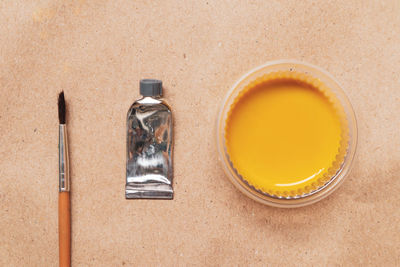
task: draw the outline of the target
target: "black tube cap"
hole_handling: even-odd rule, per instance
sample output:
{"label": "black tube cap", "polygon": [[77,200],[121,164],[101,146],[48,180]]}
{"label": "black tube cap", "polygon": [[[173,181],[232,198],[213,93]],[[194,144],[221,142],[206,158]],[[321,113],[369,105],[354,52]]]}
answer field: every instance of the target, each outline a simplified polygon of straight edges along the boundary
{"label": "black tube cap", "polygon": [[161,96],[162,94],[162,82],[161,80],[151,79],[143,79],[141,80],[140,81],[140,94],[143,96]]}

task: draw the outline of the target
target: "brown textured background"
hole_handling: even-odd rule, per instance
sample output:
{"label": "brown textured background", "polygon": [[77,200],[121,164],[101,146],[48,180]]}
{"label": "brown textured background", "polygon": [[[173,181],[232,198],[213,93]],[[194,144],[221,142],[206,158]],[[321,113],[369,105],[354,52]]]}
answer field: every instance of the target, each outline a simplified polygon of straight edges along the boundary
{"label": "brown textured background", "polygon": [[[400,1],[212,1],[74,1],[51,0],[35,1],[0,1],[0,266],[56,266],[58,262],[57,208],[58,168],[57,142],[58,138],[57,94],[63,88],[68,103],[70,150],[72,179],[73,253],[72,263],[76,266],[97,266],[270,265],[378,265],[391,266],[400,265]],[[326,69],[339,80],[353,104],[358,119],[359,145],[353,170],[342,187],[325,200],[309,207],[287,210],[267,207],[248,199],[231,185],[218,164],[214,142],[214,123],[218,107],[226,91],[244,73],[268,60],[292,58],[309,62]],[[138,96],[138,80],[147,77],[163,79],[167,99],[173,108],[175,123],[175,165],[174,188],[176,193],[174,201],[128,201],[124,199],[125,167],[125,116],[130,105]]]}

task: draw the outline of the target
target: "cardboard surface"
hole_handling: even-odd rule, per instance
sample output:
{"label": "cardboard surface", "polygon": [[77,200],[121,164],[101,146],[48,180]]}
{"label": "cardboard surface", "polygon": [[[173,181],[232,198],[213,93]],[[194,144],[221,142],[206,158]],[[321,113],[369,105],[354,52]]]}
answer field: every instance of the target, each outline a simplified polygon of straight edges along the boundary
{"label": "cardboard surface", "polygon": [[[58,262],[57,208],[58,188],[58,139],[57,94],[63,89],[67,98],[72,182],[72,266],[196,266],[273,265],[307,266],[314,265],[372,265],[391,266],[400,265],[400,88],[400,1],[165,1],[63,1],[59,0],[27,1],[0,2],[0,266],[56,266]],[[359,130],[359,145],[353,170],[341,188],[322,202],[303,208],[288,210],[266,207],[245,197],[225,177],[216,155],[214,128],[217,110],[225,93],[242,74],[268,60],[291,58],[313,63],[329,71],[343,86],[355,109]],[[138,80],[148,77],[162,79],[165,85],[166,99],[173,109],[175,126],[174,181],[175,197],[174,201],[129,201],[124,199],[125,167],[125,116],[130,105],[138,96]]]}

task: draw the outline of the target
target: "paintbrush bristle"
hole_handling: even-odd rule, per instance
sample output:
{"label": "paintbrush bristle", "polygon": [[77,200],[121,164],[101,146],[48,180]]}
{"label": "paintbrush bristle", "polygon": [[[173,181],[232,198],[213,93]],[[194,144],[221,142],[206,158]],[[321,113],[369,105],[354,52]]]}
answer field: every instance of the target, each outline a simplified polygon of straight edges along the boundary
{"label": "paintbrush bristle", "polygon": [[66,122],[66,108],[64,96],[64,92],[63,91],[59,94],[58,101],[58,109],[59,123],[61,124],[65,124]]}

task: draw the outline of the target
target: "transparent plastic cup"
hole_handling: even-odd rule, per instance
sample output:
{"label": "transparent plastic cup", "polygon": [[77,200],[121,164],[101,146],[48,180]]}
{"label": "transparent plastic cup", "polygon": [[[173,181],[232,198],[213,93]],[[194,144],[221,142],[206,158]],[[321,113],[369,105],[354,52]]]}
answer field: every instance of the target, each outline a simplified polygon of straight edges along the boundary
{"label": "transparent plastic cup", "polygon": [[[331,194],[342,183],[349,172],[355,155],[357,142],[357,127],[356,118],[350,102],[337,81],[328,73],[319,67],[306,63],[293,60],[279,60],[269,62],[250,71],[237,81],[228,92],[222,102],[217,119],[217,127],[216,136],[218,152],[221,163],[226,174],[232,183],[243,193],[249,197],[261,203],[272,206],[286,208],[306,206],[321,200]],[[303,73],[318,79],[327,87],[330,92],[334,94],[343,108],[348,124],[348,131],[349,137],[347,151],[343,162],[334,176],[326,183],[321,187],[304,195],[293,197],[277,197],[260,191],[249,185],[237,172],[229,159],[226,146],[225,133],[225,126],[229,110],[233,102],[238,95],[249,83],[266,74],[280,71],[293,71]]]}

